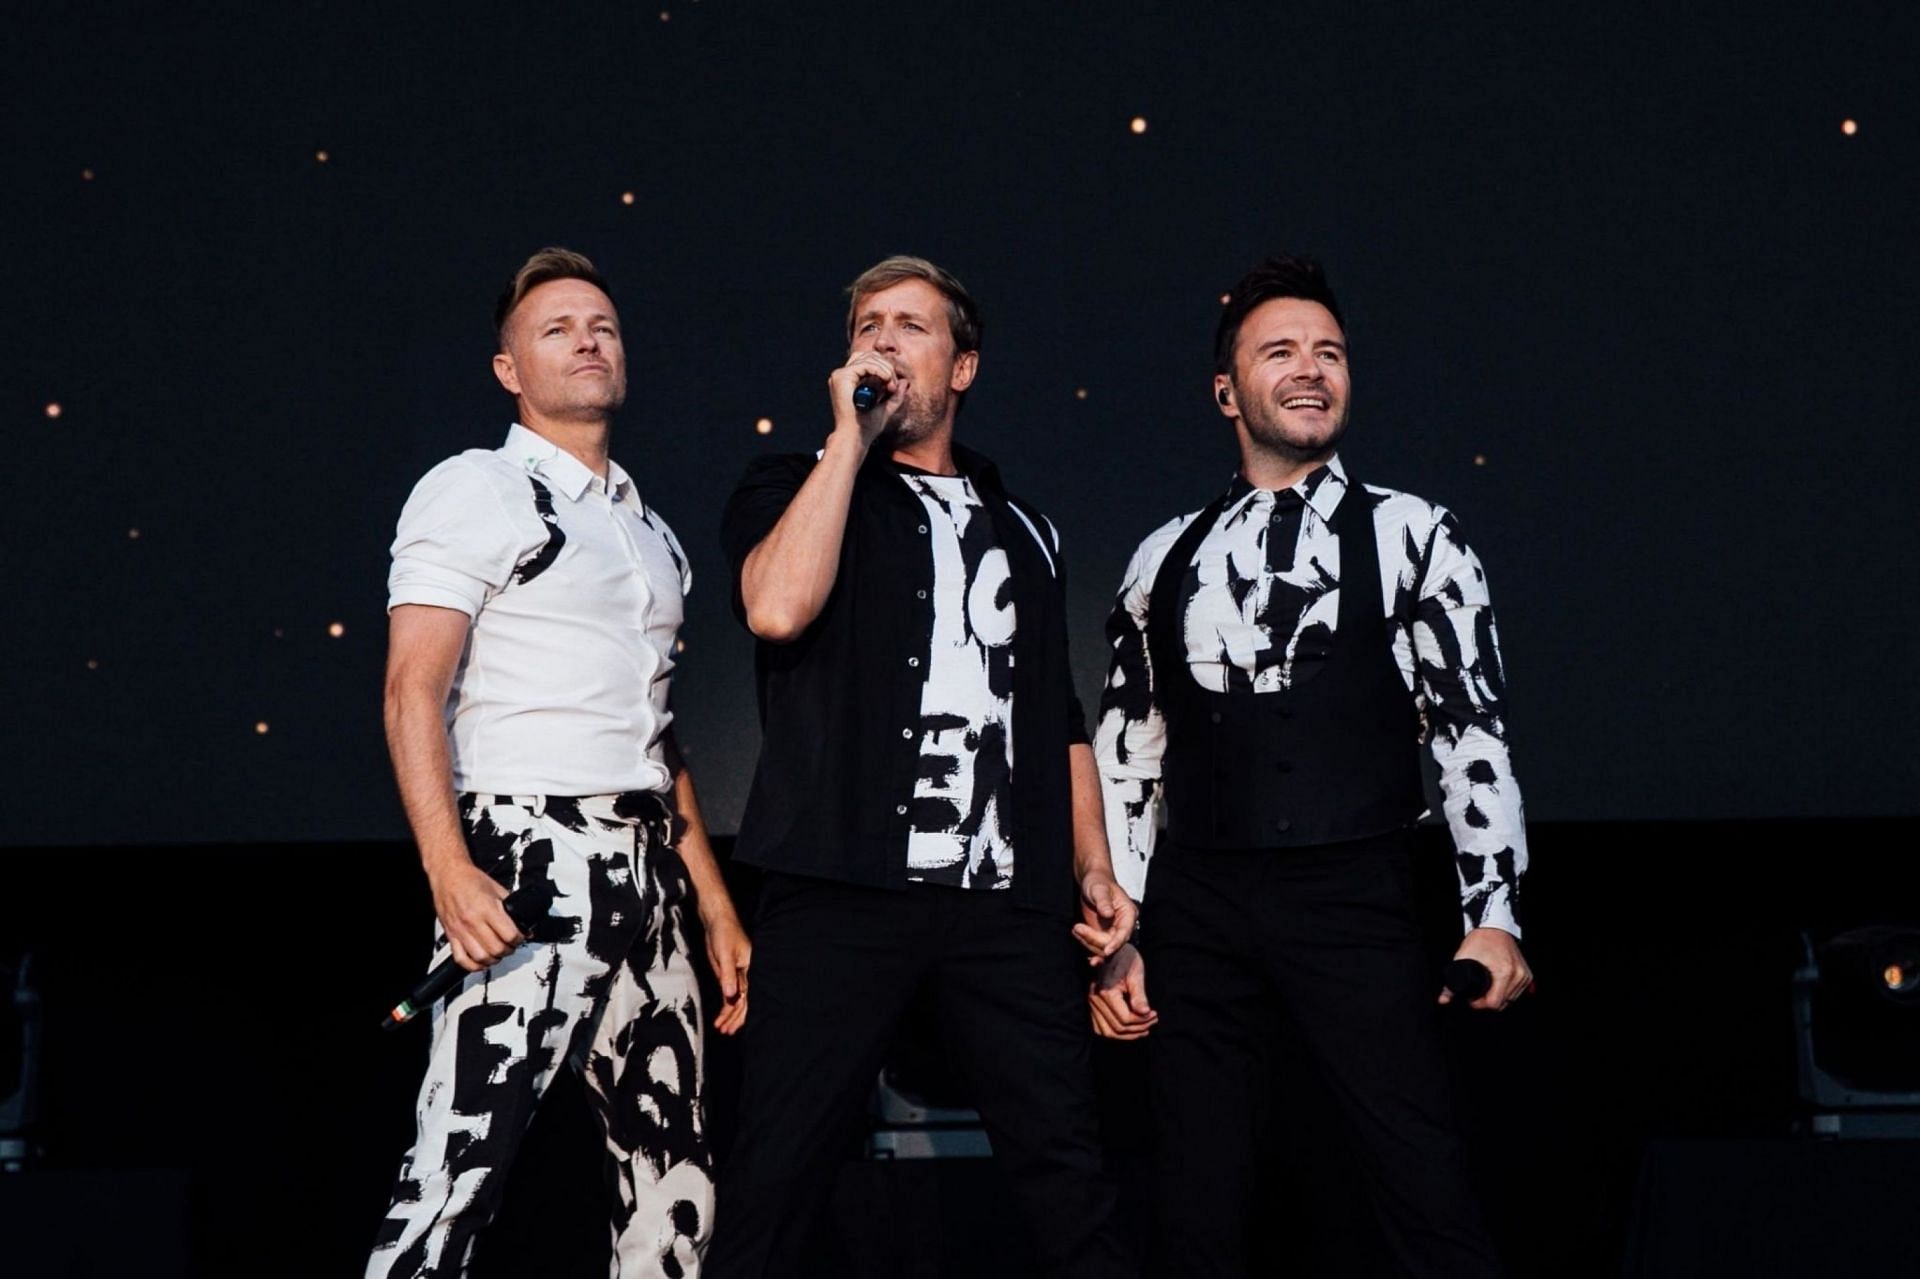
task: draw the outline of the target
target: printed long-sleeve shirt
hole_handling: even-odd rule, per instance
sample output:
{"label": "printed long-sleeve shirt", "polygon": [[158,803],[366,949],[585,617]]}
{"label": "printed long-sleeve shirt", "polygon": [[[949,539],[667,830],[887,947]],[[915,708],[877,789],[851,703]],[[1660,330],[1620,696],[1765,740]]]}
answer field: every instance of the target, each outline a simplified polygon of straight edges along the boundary
{"label": "printed long-sleeve shirt", "polygon": [[[1519,936],[1513,903],[1528,857],[1521,797],[1510,762],[1502,717],[1504,679],[1485,573],[1448,510],[1408,494],[1367,486],[1379,499],[1374,514],[1381,570],[1380,593],[1397,664],[1421,715],[1428,745],[1438,765],[1445,817],[1453,838],[1465,926],[1495,926]],[[1349,485],[1337,456],[1289,490],[1270,493],[1236,477],[1225,509],[1199,548],[1181,627],[1192,676],[1210,691],[1263,693],[1287,689],[1300,665],[1325,656],[1338,621],[1340,540],[1329,524]],[[1114,865],[1121,884],[1140,900],[1154,845],[1166,724],[1156,698],[1146,635],[1150,592],[1165,556],[1198,511],[1172,520],[1146,537],[1133,555],[1106,629],[1112,654],[1095,741]]]}

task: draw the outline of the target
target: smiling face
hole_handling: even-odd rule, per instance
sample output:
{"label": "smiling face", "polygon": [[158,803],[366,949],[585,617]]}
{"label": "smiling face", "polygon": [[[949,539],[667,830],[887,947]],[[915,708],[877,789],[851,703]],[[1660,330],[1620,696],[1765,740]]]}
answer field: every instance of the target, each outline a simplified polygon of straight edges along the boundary
{"label": "smiling face", "polygon": [[580,279],[550,280],[528,291],[504,324],[504,350],[494,357],[494,369],[502,385],[520,401],[522,421],[532,426],[535,421],[604,421],[625,402],[626,368],[618,318],[610,299],[599,287]]}
{"label": "smiling face", "polygon": [[1350,384],[1344,333],[1330,311],[1319,302],[1283,296],[1263,303],[1246,315],[1235,346],[1232,374],[1216,376],[1216,394],[1222,398],[1222,409],[1243,431],[1243,442],[1292,462],[1318,462],[1330,456],[1347,425]]}
{"label": "smiling face", "polygon": [[891,362],[900,381],[895,403],[883,429],[897,445],[913,444],[952,424],[960,395],[972,383],[979,353],[958,350],[951,326],[949,304],[941,290],[923,279],[911,278],[854,299],[850,352],[873,351]]}

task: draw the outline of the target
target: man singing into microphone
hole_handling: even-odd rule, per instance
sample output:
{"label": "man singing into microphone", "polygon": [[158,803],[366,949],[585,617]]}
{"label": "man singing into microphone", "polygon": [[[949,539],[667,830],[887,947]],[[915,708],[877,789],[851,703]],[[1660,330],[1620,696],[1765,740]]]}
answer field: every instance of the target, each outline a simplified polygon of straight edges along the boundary
{"label": "man singing into microphone", "polygon": [[[678,541],[608,453],[610,422],[626,396],[621,325],[603,279],[584,256],[548,248],[522,266],[497,307],[494,372],[519,412],[500,449],[466,451],[428,472],[405,505],[393,547],[385,721],[395,773],[441,923],[436,961],[450,955],[473,975],[433,1010],[430,1058],[417,1106],[418,1129],[367,1267],[369,1277],[462,1275],[477,1235],[495,1213],[510,1163],[537,1103],[563,1061],[579,1071],[607,1143],[615,1275],[695,1276],[712,1224],[711,1160],[700,1107],[702,1010],[681,914],[692,895],[726,1004],[714,1026],[730,1034],[745,1021],[749,946],[716,868],[692,783],[674,741],[667,696],[690,571]],[[501,903],[515,889],[552,898],[524,938]]]}
{"label": "man singing into microphone", "polygon": [[[951,274],[923,259],[894,256],[872,267],[850,285],[849,359],[827,379],[834,425],[821,453],[764,458],[750,465],[726,509],[722,535],[737,576],[736,608],[754,636],[764,740],[734,855],[767,871],[756,923],[754,1014],[746,1033],[739,1135],[723,1177],[711,1276],[729,1279],[796,1274],[805,1233],[825,1204],[835,1168],[902,1015],[915,995],[929,996],[1034,1236],[1056,1274],[1130,1275],[1110,1225],[1114,1194],[1102,1175],[1090,1075],[1086,954],[1111,955],[1131,932],[1135,909],[1111,877],[1094,763],[1068,667],[1060,538],[1044,514],[1007,492],[993,463],[953,442],[956,413],[978,370],[981,327],[975,302]],[[855,407],[862,382],[877,396],[870,410]]]}
{"label": "man singing into microphone", "polygon": [[[1262,1041],[1284,1025],[1301,1037],[1356,1140],[1400,1270],[1412,1276],[1481,1276],[1499,1273],[1465,1180],[1433,1017],[1440,988],[1424,957],[1411,900],[1408,828],[1425,807],[1416,751],[1424,730],[1439,765],[1468,931],[1456,954],[1486,965],[1493,985],[1472,1007],[1502,1009],[1530,984],[1513,907],[1527,855],[1521,808],[1502,725],[1503,678],[1485,575],[1448,511],[1407,494],[1360,484],[1335,453],[1349,416],[1349,348],[1338,305],[1316,262],[1282,256],[1259,265],[1231,291],[1216,333],[1213,396],[1239,440],[1240,473],[1208,506],[1155,530],[1135,552],[1108,627],[1113,656],[1096,741],[1117,872],[1142,901],[1141,955],[1129,944],[1105,965],[1091,1002],[1101,1033],[1124,1039],[1151,1033],[1149,1057],[1159,1255],[1154,1275],[1246,1276],[1257,1114],[1263,1107]],[[1168,824],[1155,853],[1155,807],[1164,798]]]}

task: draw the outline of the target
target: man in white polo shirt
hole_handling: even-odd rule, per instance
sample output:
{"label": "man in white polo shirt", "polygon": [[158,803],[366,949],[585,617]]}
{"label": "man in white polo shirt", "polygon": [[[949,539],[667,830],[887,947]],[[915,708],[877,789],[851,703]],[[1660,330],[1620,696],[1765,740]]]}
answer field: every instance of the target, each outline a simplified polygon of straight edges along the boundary
{"label": "man in white polo shirt", "polygon": [[[603,279],[584,256],[548,248],[521,267],[497,308],[496,377],[517,402],[518,419],[499,450],[470,450],[440,464],[418,483],[400,518],[389,581],[390,641],[384,719],[396,776],[441,924],[434,963],[451,955],[471,975],[433,1010],[430,1060],[417,1105],[418,1129],[368,1264],[369,1277],[463,1274],[476,1236],[496,1211],[508,1167],[537,1102],[563,1061],[579,1071],[605,1136],[614,1186],[613,1273],[626,1276],[696,1276],[712,1224],[711,1158],[700,1106],[702,1008],[681,917],[689,894],[697,905],[725,1005],[713,1025],[729,1035],[745,1021],[749,945],[716,867],[690,778],[673,738],[668,690],[690,571],[677,539],[608,454],[610,420],[625,398],[625,365],[619,321]],[[502,904],[514,892],[551,902],[523,934]]]}

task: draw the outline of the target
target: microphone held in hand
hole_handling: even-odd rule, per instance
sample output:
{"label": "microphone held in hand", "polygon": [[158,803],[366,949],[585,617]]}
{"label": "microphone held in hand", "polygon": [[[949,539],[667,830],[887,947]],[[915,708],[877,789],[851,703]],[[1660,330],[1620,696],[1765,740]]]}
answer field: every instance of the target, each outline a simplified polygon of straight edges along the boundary
{"label": "microphone held in hand", "polygon": [[[468,973],[450,956],[434,968],[409,991],[406,997],[392,1009],[382,1023],[382,1029],[390,1029],[406,1023],[454,989]],[[523,935],[529,934],[534,925],[548,914],[555,892],[552,883],[538,883],[523,887],[503,900],[503,908]]]}
{"label": "microphone held in hand", "polygon": [[1451,992],[1456,1002],[1469,1003],[1485,994],[1491,988],[1492,980],[1491,973],[1485,965],[1473,959],[1455,959],[1446,965],[1441,974],[1442,985]]}
{"label": "microphone held in hand", "polygon": [[853,405],[857,411],[865,412],[879,404],[887,396],[886,381],[875,374],[867,374],[860,378],[852,394]]}

